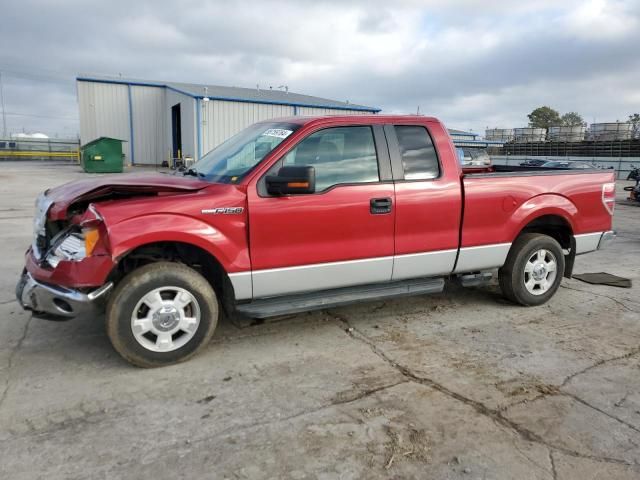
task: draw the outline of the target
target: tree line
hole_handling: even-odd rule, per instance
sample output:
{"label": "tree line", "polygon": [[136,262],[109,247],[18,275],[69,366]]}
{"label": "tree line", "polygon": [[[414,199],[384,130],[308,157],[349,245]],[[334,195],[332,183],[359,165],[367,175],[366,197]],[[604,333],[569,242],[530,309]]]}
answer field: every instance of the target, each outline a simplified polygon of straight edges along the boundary
{"label": "tree line", "polygon": [[[582,126],[586,127],[587,123],[579,113],[575,112],[568,112],[561,115],[558,111],[548,106],[544,106],[534,109],[528,116],[530,127],[547,129],[554,126]],[[628,116],[627,122],[632,124],[633,137],[636,138],[640,136],[640,113],[635,113]]]}

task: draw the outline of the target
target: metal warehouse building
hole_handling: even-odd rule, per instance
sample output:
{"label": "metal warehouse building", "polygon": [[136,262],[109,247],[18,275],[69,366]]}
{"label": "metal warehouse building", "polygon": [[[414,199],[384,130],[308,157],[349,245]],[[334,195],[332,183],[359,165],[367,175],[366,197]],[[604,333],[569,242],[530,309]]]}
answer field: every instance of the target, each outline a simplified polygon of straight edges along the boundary
{"label": "metal warehouse building", "polygon": [[166,82],[156,82],[117,78],[79,76],[76,80],[80,123],[80,140],[83,145],[103,135],[124,140],[125,163],[153,165],[175,158],[191,157],[196,160],[228,138],[252,123],[272,118],[300,115],[357,114],[378,113],[381,109],[271,89],[254,89]]}

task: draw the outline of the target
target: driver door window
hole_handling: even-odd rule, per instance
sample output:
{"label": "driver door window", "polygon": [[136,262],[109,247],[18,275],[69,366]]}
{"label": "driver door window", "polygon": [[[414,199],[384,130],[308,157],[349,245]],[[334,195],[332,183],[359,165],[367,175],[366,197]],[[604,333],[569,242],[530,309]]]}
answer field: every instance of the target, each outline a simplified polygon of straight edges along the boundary
{"label": "driver door window", "polygon": [[316,132],[305,139],[284,157],[283,166],[313,166],[315,170],[316,186],[316,192],[321,192],[335,185],[379,182],[378,163],[372,129],[367,126],[357,126],[355,127],[345,127],[329,128]]}

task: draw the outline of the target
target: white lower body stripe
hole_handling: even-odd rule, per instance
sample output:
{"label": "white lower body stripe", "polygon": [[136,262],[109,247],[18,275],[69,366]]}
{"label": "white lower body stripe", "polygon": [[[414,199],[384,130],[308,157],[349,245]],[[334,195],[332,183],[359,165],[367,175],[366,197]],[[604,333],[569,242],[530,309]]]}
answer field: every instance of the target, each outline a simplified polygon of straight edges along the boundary
{"label": "white lower body stripe", "polygon": [[595,232],[584,234],[574,235],[575,242],[576,248],[576,254],[581,254],[586,253],[597,250],[600,240],[602,236],[603,232]]}
{"label": "white lower body stripe", "polygon": [[391,256],[278,268],[228,274],[234,288],[236,300],[243,300],[338,288],[350,286],[426,277],[444,276],[452,273],[457,255],[458,261],[454,274],[488,269],[503,266],[512,243],[461,248],[459,252],[455,249]]}
{"label": "white lower body stripe", "polygon": [[415,278],[444,275],[448,275],[452,270],[454,266],[457,253],[457,249],[434,251],[430,252],[400,255],[394,257],[392,280],[401,280]]}
{"label": "white lower body stripe", "polygon": [[248,300],[253,298],[252,278],[252,274],[251,270],[246,272],[230,273],[228,276],[233,286],[236,300]]}
{"label": "white lower body stripe", "polygon": [[503,266],[505,262],[512,244],[510,243],[486,245],[461,248],[458,257],[456,268],[454,273],[462,273],[490,269]]}
{"label": "white lower body stripe", "polygon": [[258,298],[329,289],[356,285],[389,281],[391,277],[393,264],[393,256],[367,259],[298,266],[255,271],[253,271],[253,297]]}

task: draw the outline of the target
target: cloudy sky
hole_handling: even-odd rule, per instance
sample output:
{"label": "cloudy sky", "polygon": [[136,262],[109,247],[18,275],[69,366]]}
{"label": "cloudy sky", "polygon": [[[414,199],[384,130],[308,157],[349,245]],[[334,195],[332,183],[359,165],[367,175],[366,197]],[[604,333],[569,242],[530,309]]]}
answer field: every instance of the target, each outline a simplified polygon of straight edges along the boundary
{"label": "cloudy sky", "polygon": [[79,73],[250,87],[288,84],[291,91],[380,107],[386,112],[414,113],[419,106],[421,113],[438,116],[450,126],[482,132],[485,127],[523,126],[530,110],[545,103],[561,111],[579,111],[588,122],[625,120],[630,113],[640,111],[640,0],[525,0],[517,1],[371,0],[223,1],[67,0],[3,1],[0,61],[9,131],[40,131],[61,136],[75,135],[79,129],[74,77]]}

